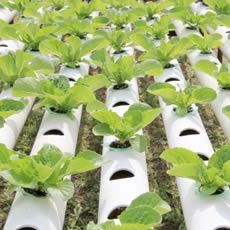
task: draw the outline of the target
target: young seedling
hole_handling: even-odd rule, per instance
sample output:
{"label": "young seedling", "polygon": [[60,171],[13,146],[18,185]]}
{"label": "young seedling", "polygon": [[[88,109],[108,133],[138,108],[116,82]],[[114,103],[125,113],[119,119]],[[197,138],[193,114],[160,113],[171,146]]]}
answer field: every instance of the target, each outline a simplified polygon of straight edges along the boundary
{"label": "young seedling", "polygon": [[156,61],[151,59],[144,61],[140,63],[136,63],[134,57],[126,55],[121,57],[117,60],[116,61],[111,57],[109,56],[105,50],[100,50],[95,52],[94,52],[91,57],[92,61],[98,66],[102,68],[102,74],[106,76],[110,85],[114,84],[113,88],[116,89],[123,89],[128,87],[128,82],[134,78],[143,76],[142,77],[146,74],[153,75],[161,75],[162,73],[162,68],[160,64]]}
{"label": "young seedling", "polygon": [[17,79],[27,77],[35,77],[39,75],[40,74],[44,74],[44,75],[48,74],[53,73],[54,69],[53,65],[48,62],[45,60],[38,57],[34,57],[32,54],[21,51],[17,51],[14,53],[10,53],[4,56],[0,56],[0,79],[4,84],[5,87],[12,87]]}
{"label": "young seedling", "polygon": [[73,184],[68,176],[89,171],[101,166],[103,162],[103,158],[97,153],[88,150],[80,152],[74,157],[67,153],[63,153],[56,147],[52,145],[45,145],[40,149],[36,155],[29,156],[16,151],[7,149],[4,144],[0,144],[1,157],[0,162],[0,176],[10,183],[10,191],[20,191],[25,194],[29,194],[38,197],[53,196],[67,201],[72,197],[74,190]]}
{"label": "young seedling", "polygon": [[98,101],[95,101],[87,105],[87,110],[93,118],[100,122],[100,123],[93,127],[93,133],[98,136],[108,136],[113,135],[118,139],[111,143],[110,142],[110,147],[119,149],[131,147],[138,152],[144,152],[147,146],[147,139],[142,135],[137,134],[137,132],[145,127],[149,124],[161,113],[161,109],[158,108],[154,109],[150,106],[144,103],[136,103],[130,106],[128,110],[124,114],[122,117],[116,113],[110,110],[108,110],[106,106],[102,103]]}
{"label": "young seedling", "polygon": [[229,64],[223,63],[219,69],[218,67],[215,63],[208,60],[199,60],[194,66],[196,70],[206,73],[211,76],[216,78],[217,81],[219,85],[222,89],[225,89],[230,90],[230,71]]}
{"label": "young seedling", "polygon": [[194,104],[202,104],[209,103],[213,100],[214,100],[216,96],[216,92],[213,89],[205,87],[201,87],[192,85],[188,85],[184,90],[177,90],[177,88],[172,85],[168,83],[164,83],[158,82],[160,83],[155,83],[149,86],[147,91],[152,94],[158,96],[160,96],[166,104],[167,105],[175,105],[175,111],[178,116],[186,116],[188,113],[193,111],[192,106]]}
{"label": "young seedling", "polygon": [[228,144],[223,146],[213,154],[206,164],[204,162],[198,155],[198,154],[187,149],[183,148],[174,148],[166,150],[162,153],[160,157],[168,162],[173,164],[173,169],[168,170],[168,174],[173,176],[187,178],[194,180],[198,185],[200,193],[201,192],[208,195],[213,195],[223,193],[226,186],[229,186],[230,182],[230,176],[229,172],[230,162],[230,145]]}
{"label": "young seedling", "polygon": [[87,230],[106,230],[108,229],[113,230],[121,230],[130,229],[148,230],[153,228],[159,226],[162,221],[162,216],[167,213],[171,211],[170,206],[163,200],[162,200],[160,196],[153,192],[148,192],[142,194],[132,201],[129,207],[124,210],[117,218],[120,224],[116,224],[113,219],[111,220],[99,225],[96,225],[92,222],[87,225]]}

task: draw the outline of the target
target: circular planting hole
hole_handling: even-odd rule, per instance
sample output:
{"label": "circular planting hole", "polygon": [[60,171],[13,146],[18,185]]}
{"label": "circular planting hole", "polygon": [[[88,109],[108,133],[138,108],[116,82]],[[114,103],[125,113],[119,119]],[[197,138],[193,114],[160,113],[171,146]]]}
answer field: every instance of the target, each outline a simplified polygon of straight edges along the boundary
{"label": "circular planting hole", "polygon": [[70,82],[76,82],[74,78],[68,78]]}
{"label": "circular planting hole", "polygon": [[119,207],[115,209],[108,215],[108,219],[112,220],[113,219],[117,219],[118,217],[127,207],[123,206],[122,206],[120,207]]}
{"label": "circular planting hole", "polygon": [[64,135],[63,132],[57,129],[53,129],[51,130],[50,130],[44,133],[44,135],[56,135],[63,136]]}
{"label": "circular planting hole", "polygon": [[219,227],[221,228],[217,228],[214,230],[230,230],[230,227]]}
{"label": "circular planting hole", "polygon": [[167,79],[164,81],[166,82],[179,81],[181,81],[177,78],[172,77]]}
{"label": "circular planting hole", "polygon": [[21,228],[16,229],[18,230],[38,230],[36,228],[30,227],[23,227]]}
{"label": "circular planting hole", "polygon": [[125,149],[131,147],[131,145],[129,141],[124,141],[126,142],[122,143],[118,140],[114,141],[109,145],[111,148],[121,149]]}
{"label": "circular planting hole", "polygon": [[0,44],[0,47],[8,47],[8,45],[6,44]]}
{"label": "circular planting hole", "polygon": [[123,84],[118,84],[113,86],[114,91],[115,90],[119,90],[128,88],[130,86],[126,83],[121,83]]}
{"label": "circular planting hole", "polygon": [[116,103],[111,107],[115,107],[128,105],[130,104],[124,101],[121,101]]}
{"label": "circular planting hole", "polygon": [[204,161],[208,161],[209,159],[206,155],[200,152],[197,153],[200,158]]}
{"label": "circular planting hole", "polygon": [[116,180],[128,178],[134,177],[134,174],[127,170],[122,170],[115,172],[110,178],[110,180]]}
{"label": "circular planting hole", "polygon": [[195,135],[199,135],[200,133],[194,129],[186,129],[182,131],[179,135],[180,136],[184,136]]}

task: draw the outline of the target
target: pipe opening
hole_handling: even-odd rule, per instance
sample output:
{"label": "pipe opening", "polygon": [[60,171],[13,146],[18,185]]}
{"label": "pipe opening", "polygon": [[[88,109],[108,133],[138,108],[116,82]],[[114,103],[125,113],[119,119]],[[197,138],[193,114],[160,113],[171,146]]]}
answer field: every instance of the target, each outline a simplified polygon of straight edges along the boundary
{"label": "pipe opening", "polygon": [[42,135],[57,135],[62,136],[65,134],[63,132],[57,129],[51,129],[53,130],[49,130]]}
{"label": "pipe opening", "polygon": [[230,230],[230,226],[229,228],[227,227],[221,227],[219,228],[214,229],[217,230]]}
{"label": "pipe opening", "polygon": [[38,230],[32,227],[23,227],[21,228],[15,229],[18,230]]}
{"label": "pipe opening", "polygon": [[134,174],[129,171],[125,170],[121,170],[116,172],[110,177],[110,180],[116,180],[123,179],[127,178],[134,177]]}
{"label": "pipe opening", "polygon": [[130,104],[124,101],[120,101],[116,103],[111,107],[115,107],[128,105]]}
{"label": "pipe opening", "polygon": [[115,209],[108,215],[108,219],[112,220],[113,219],[117,219],[118,217],[127,207],[123,206],[122,206],[120,207],[119,207]]}
{"label": "pipe opening", "polygon": [[6,44],[0,44],[0,47],[8,47],[8,45]]}
{"label": "pipe opening", "polygon": [[204,161],[208,161],[209,159],[209,157],[208,157],[204,154],[200,152],[197,153],[200,158]]}
{"label": "pipe opening", "polygon": [[70,80],[68,81],[75,82],[77,81],[73,78],[67,78]]}
{"label": "pipe opening", "polygon": [[197,135],[201,134],[197,131],[193,129],[186,129],[184,130],[178,135],[181,136],[196,135]]}
{"label": "pipe opening", "polygon": [[166,82],[179,81],[181,81],[177,78],[172,77],[167,79],[164,81]]}

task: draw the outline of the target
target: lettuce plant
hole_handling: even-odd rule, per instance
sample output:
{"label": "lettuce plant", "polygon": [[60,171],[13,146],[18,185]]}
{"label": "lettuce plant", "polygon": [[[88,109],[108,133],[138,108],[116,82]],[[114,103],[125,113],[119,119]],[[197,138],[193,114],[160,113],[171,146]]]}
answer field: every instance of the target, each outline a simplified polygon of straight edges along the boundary
{"label": "lettuce plant", "polygon": [[114,220],[111,220],[99,225],[96,225],[92,222],[87,225],[87,230],[118,230],[133,229],[146,230],[153,229],[153,227],[159,226],[162,221],[162,215],[166,214],[171,210],[169,205],[163,200],[162,200],[160,196],[153,192],[148,192],[142,194],[132,201],[129,207],[127,208],[118,216],[119,224],[115,224]]}
{"label": "lettuce plant", "polygon": [[122,117],[116,113],[110,110],[108,110],[106,106],[102,103],[98,101],[95,101],[87,105],[87,110],[93,118],[100,122],[100,123],[93,127],[93,133],[98,136],[107,136],[112,135],[118,138],[114,142],[110,143],[110,147],[115,148],[121,148],[119,149],[131,147],[138,152],[144,152],[147,146],[147,139],[143,135],[137,134],[138,131],[145,127],[149,124],[160,114],[161,110],[158,108],[154,109],[150,106],[144,103],[136,103],[130,106],[127,110]]}
{"label": "lettuce plant", "polygon": [[113,0],[101,0],[106,6],[107,4],[107,7],[115,9],[118,11],[127,10],[128,7],[134,7],[134,8],[138,6],[139,5],[137,1],[135,0],[125,0],[121,1]]}
{"label": "lettuce plant", "polygon": [[215,63],[208,60],[201,60],[197,62],[194,67],[199,71],[209,74],[211,76],[215,77],[218,82],[219,86],[223,89],[230,89],[230,71],[229,64],[223,63],[219,69]]}
{"label": "lettuce plant", "polygon": [[40,43],[39,49],[42,53],[54,55],[55,56],[59,59],[60,63],[65,64],[67,67],[74,68],[81,62],[84,56],[85,56],[94,50],[100,47],[101,48],[103,47],[103,43],[104,39],[100,37],[96,37],[88,41],[84,42],[82,42],[80,38],[71,36],[66,38],[65,42],[63,42],[57,39],[49,39],[45,40]]}
{"label": "lettuce plant", "polygon": [[201,54],[211,54],[213,49],[217,48],[223,45],[222,41],[221,40],[222,36],[220,34],[216,33],[210,35],[210,34],[205,33],[203,37],[199,36],[200,35],[193,34],[188,37],[193,44],[194,44],[195,48],[199,49]]}
{"label": "lettuce plant", "polygon": [[6,121],[5,119],[6,119],[11,116],[22,111],[25,107],[27,105],[27,101],[22,99],[22,100],[5,99],[1,99],[0,102],[0,127],[1,129],[4,125]]}
{"label": "lettuce plant", "polygon": [[74,190],[73,184],[68,176],[89,171],[99,167],[103,162],[102,157],[96,153],[88,150],[80,152],[74,157],[67,153],[62,153],[57,147],[50,145],[45,145],[40,149],[36,155],[29,156],[16,151],[7,149],[4,144],[0,144],[1,155],[0,164],[0,175],[9,182],[11,190],[16,190],[21,191],[25,194],[29,194],[38,197],[44,197],[48,195],[54,196],[66,200],[72,197]]}
{"label": "lettuce plant", "polygon": [[32,54],[21,51],[17,51],[14,53],[10,53],[6,55],[2,56],[0,56],[0,79],[4,84],[4,86],[9,87],[13,86],[15,81],[20,78],[29,77],[34,77],[40,74],[48,74],[53,73],[54,69],[52,65],[46,60],[33,56]]}
{"label": "lettuce plant", "polygon": [[111,57],[109,56],[105,50],[100,50],[95,52],[94,52],[91,57],[95,64],[102,68],[102,74],[105,75],[110,83],[116,85],[112,88],[117,89],[121,89],[126,88],[128,87],[127,82],[131,80],[136,77],[140,77],[146,75],[144,74],[154,75],[158,75],[162,74],[162,68],[160,64],[154,60],[149,59],[140,63],[136,63],[134,57],[126,55],[121,57],[117,60],[115,60]]}
{"label": "lettuce plant", "polygon": [[54,33],[56,32],[57,28],[56,26],[45,26],[41,27],[40,24],[34,22],[31,22],[27,23],[16,23],[12,25],[8,25],[1,27],[0,32],[0,37],[14,40],[15,39],[20,41],[24,43],[25,45],[25,49],[27,50],[38,51],[40,42],[46,39],[54,37]]}
{"label": "lettuce plant", "polygon": [[215,99],[216,95],[216,93],[213,89],[205,87],[201,87],[192,85],[189,85],[183,90],[178,91],[174,86],[168,83],[164,83],[158,82],[160,83],[153,83],[153,84],[149,86],[147,91],[152,94],[158,96],[160,96],[166,104],[167,105],[175,105],[175,111],[178,116],[186,116],[188,113],[193,111],[192,106],[194,104],[203,104],[208,103]]}
{"label": "lettuce plant", "polygon": [[172,38],[171,40],[167,41],[162,40],[159,46],[154,46],[152,39],[148,38],[146,35],[138,33],[139,34],[134,34],[132,37],[132,41],[144,48],[146,52],[139,57],[139,60],[146,60],[150,58],[156,60],[160,63],[161,63],[164,68],[170,68],[174,66],[170,63],[173,59],[175,59],[186,54],[190,51],[193,45],[192,44],[188,38],[184,38],[180,39],[176,38]]}
{"label": "lettuce plant", "polygon": [[46,7],[50,7],[52,10],[56,10],[57,11],[62,9],[66,6],[67,2],[67,0],[45,0],[44,2],[43,0],[43,5],[44,3]]}
{"label": "lettuce plant", "polygon": [[70,87],[69,81],[67,77],[60,75],[52,75],[45,78],[44,77],[36,78],[28,78],[20,79],[16,81],[13,89],[13,95],[20,97],[31,96],[38,97],[39,101],[36,107],[40,107],[43,106],[55,112],[60,113],[65,113],[71,116],[73,109],[77,108],[82,104],[86,104],[95,100],[95,95],[92,91],[104,86],[104,79],[99,77],[91,77],[91,79],[81,80],[72,87]]}
{"label": "lettuce plant", "polygon": [[160,157],[168,162],[173,164],[173,169],[168,170],[168,174],[179,177],[188,178],[193,180],[197,182],[199,189],[199,191],[205,194],[212,195],[222,193],[224,190],[225,186],[229,186],[230,182],[230,176],[229,171],[230,163],[230,145],[228,144],[223,146],[213,154],[211,158],[209,159],[207,165],[196,153],[184,148],[174,148],[166,150],[162,153]]}

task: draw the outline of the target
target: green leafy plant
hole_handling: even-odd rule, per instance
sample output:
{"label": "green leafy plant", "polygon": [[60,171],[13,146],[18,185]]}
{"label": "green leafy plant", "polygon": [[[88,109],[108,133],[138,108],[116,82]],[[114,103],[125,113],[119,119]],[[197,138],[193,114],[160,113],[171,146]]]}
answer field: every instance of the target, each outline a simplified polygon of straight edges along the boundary
{"label": "green leafy plant", "polygon": [[40,24],[34,22],[24,23],[20,23],[20,22],[12,25],[8,25],[1,27],[0,32],[0,36],[3,38],[15,40],[14,39],[21,41],[25,44],[25,49],[27,50],[38,51],[40,42],[46,39],[54,37],[55,32],[57,31],[57,27],[55,26],[46,26],[41,27]]}
{"label": "green leafy plant", "polygon": [[4,84],[4,86],[9,87],[13,86],[15,81],[19,78],[30,77],[35,77],[39,75],[40,74],[46,74],[53,73],[54,69],[52,65],[46,60],[33,56],[32,54],[21,51],[17,51],[14,53],[10,53],[6,55],[2,56],[0,56],[0,79]]}
{"label": "green leafy plant", "polygon": [[192,44],[188,38],[184,38],[180,39],[176,38],[172,38],[171,40],[167,41],[162,40],[159,46],[154,46],[152,39],[150,39],[145,35],[138,33],[139,34],[134,34],[132,37],[132,41],[139,45],[143,48],[145,49],[145,53],[140,56],[138,60],[143,60],[154,59],[158,61],[165,68],[170,68],[174,66],[170,63],[173,59],[175,59],[186,54],[190,51],[193,45]]}
{"label": "green leafy plant", "polygon": [[118,11],[127,10],[127,8],[132,7],[136,7],[138,6],[138,2],[135,0],[126,0],[122,1],[112,0],[100,0],[105,3],[105,6],[106,4],[108,8],[113,8],[117,10]]}
{"label": "green leafy plant", "polygon": [[134,57],[126,55],[121,57],[117,60],[115,60],[111,57],[109,56],[105,50],[100,50],[95,52],[94,52],[91,57],[95,64],[102,68],[102,74],[106,76],[110,84],[115,84],[114,89],[121,89],[126,88],[128,87],[127,82],[136,77],[140,77],[145,75],[146,74],[154,75],[158,75],[162,74],[162,68],[160,64],[154,60],[149,59],[140,63],[136,63]]}
{"label": "green leafy plant", "polygon": [[230,118],[230,105],[226,105],[228,106],[225,106],[222,110],[223,113],[229,118]]}
{"label": "green leafy plant", "polygon": [[111,143],[109,147],[120,148],[126,148],[131,146],[135,151],[140,152],[144,152],[147,146],[147,139],[142,135],[136,133],[149,124],[160,114],[161,110],[158,108],[154,109],[150,106],[144,103],[136,103],[130,106],[121,118],[117,113],[110,110],[108,110],[106,106],[102,103],[98,101],[93,102],[88,104],[87,110],[93,118],[100,122],[100,123],[93,127],[93,133],[98,136],[104,136],[113,135],[118,139]]}
{"label": "green leafy plant", "polygon": [[73,109],[77,108],[82,104],[86,104],[90,102],[95,100],[95,95],[92,91],[104,86],[104,79],[99,76],[93,77],[89,80],[87,78],[78,83],[78,82],[72,87],[70,87],[69,81],[66,76],[58,75],[52,75],[45,78],[44,77],[36,78],[28,78],[20,79],[16,81],[13,89],[13,95],[20,97],[31,96],[38,97],[39,101],[36,107],[39,107],[43,106],[50,109],[55,112],[60,113],[65,113],[71,116]]}
{"label": "green leafy plant", "polygon": [[193,0],[169,0],[173,5],[175,7],[188,7],[195,1]]}
{"label": "green leafy plant", "polygon": [[29,156],[16,151],[7,149],[4,144],[0,144],[1,155],[0,164],[0,175],[9,182],[11,190],[18,190],[37,197],[43,197],[49,195],[61,198],[61,199],[66,200],[72,197],[74,190],[73,184],[68,176],[89,171],[101,166],[103,159],[99,154],[88,150],[80,152],[74,157],[67,153],[62,153],[57,147],[50,145],[45,145],[40,149],[36,155]]}
{"label": "green leafy plant", "polygon": [[224,188],[230,184],[230,176],[229,172],[230,162],[230,145],[228,144],[223,146],[213,154],[209,160],[207,166],[204,162],[196,153],[184,148],[174,148],[166,150],[162,153],[160,157],[168,162],[173,164],[173,169],[168,170],[168,174],[175,176],[180,177],[188,178],[196,181],[201,192],[209,195],[222,193],[224,190]]}
{"label": "green leafy plant", "polygon": [[42,2],[46,5],[44,6],[50,7],[54,10],[58,11],[59,10],[63,9],[66,5],[67,4],[67,0],[46,0]]}
{"label": "green leafy plant", "polygon": [[39,50],[43,53],[47,54],[51,54],[57,57],[61,63],[71,68],[75,68],[79,63],[79,62],[83,61],[83,57],[85,56],[94,50],[98,48],[102,48],[104,45],[103,43],[104,39],[100,37],[96,37],[88,41],[84,42],[83,43],[79,37],[73,37],[71,36],[66,38],[65,42],[63,42],[57,39],[49,39],[45,40],[40,43]]}
{"label": "green leafy plant", "polygon": [[215,77],[218,82],[219,86],[223,89],[230,89],[230,73],[229,64],[223,63],[219,69],[215,63],[208,60],[199,60],[194,66],[196,70],[209,74],[211,76]]}
{"label": "green leafy plant", "polygon": [[193,44],[194,44],[195,48],[199,49],[201,54],[211,54],[213,49],[217,48],[223,45],[222,41],[221,40],[222,36],[221,35],[217,33],[209,35],[210,34],[205,33],[203,37],[199,36],[200,35],[193,34],[188,37]]}
{"label": "green leafy plant", "polygon": [[194,104],[201,104],[208,103],[215,99],[216,95],[216,93],[213,89],[205,87],[201,87],[192,85],[189,85],[183,90],[178,91],[174,86],[168,83],[164,83],[158,82],[160,83],[154,83],[148,87],[148,92],[154,95],[162,97],[163,101],[168,105],[174,105],[176,106],[175,110],[177,115],[180,116],[186,116],[188,113],[193,111],[192,106]]}
{"label": "green leafy plant", "polygon": [[0,128],[2,128],[3,127],[5,123],[7,118],[17,113],[18,113],[24,109],[27,104],[27,100],[22,99],[22,100],[5,99],[1,99],[3,100],[0,100]]}
{"label": "green leafy plant", "polygon": [[162,200],[160,196],[155,193],[151,192],[147,192],[142,194],[132,201],[129,207],[125,210],[118,216],[119,224],[117,224],[112,220],[99,225],[96,225],[92,222],[87,225],[87,230],[126,230],[130,229],[146,230],[153,229],[153,227],[159,226],[162,221],[162,215],[166,214],[171,210],[169,205],[163,200]]}

